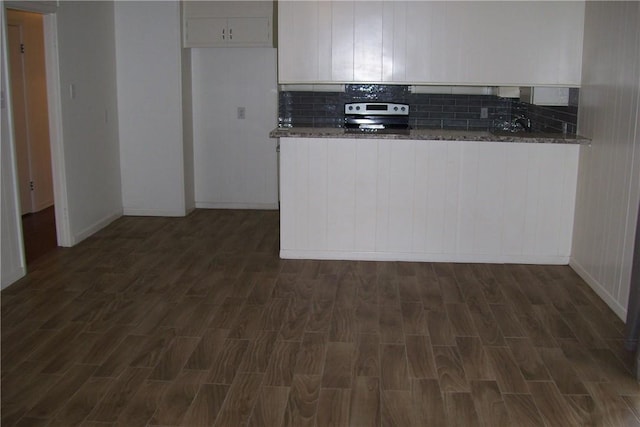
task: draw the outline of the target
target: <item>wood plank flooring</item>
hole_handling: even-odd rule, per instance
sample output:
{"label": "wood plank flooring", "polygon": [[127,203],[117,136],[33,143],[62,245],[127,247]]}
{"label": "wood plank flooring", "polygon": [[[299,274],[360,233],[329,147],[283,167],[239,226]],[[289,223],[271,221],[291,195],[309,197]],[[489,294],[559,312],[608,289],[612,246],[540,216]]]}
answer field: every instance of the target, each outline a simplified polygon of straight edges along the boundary
{"label": "wood plank flooring", "polygon": [[33,261],[54,250],[57,246],[57,242],[55,212],[54,205],[37,212],[23,215],[22,218],[23,242],[24,240],[26,262],[30,266]]}
{"label": "wood plank flooring", "polygon": [[186,218],[123,218],[71,249],[58,248],[34,262],[28,276],[2,292],[1,426],[363,426],[604,426],[639,425],[640,385],[629,373],[633,357],[622,349],[623,324],[568,266],[551,266],[282,260],[278,258],[278,213],[270,211],[233,211],[197,210]]}

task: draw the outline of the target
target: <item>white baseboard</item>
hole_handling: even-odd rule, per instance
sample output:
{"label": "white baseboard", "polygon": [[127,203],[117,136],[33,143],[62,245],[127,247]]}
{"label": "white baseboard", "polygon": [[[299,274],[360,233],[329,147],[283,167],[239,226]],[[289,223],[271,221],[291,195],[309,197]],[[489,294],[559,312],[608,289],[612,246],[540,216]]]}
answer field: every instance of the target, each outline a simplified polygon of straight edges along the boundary
{"label": "white baseboard", "polygon": [[196,208],[211,209],[238,209],[261,210],[278,210],[279,208],[278,203],[255,203],[215,202],[196,202]]}
{"label": "white baseboard", "polygon": [[150,209],[128,208],[125,207],[123,210],[123,216],[149,216],[172,217],[183,217],[188,213],[183,210],[158,210]]}
{"label": "white baseboard", "polygon": [[590,286],[597,295],[604,300],[604,301],[624,323],[626,321],[627,311],[626,307],[621,306],[611,294],[607,291],[605,287],[596,280],[579,262],[572,258],[569,263],[569,266]]}
{"label": "white baseboard", "polygon": [[2,277],[2,281],[0,285],[0,289],[4,289],[12,284],[26,275],[26,267],[21,267],[17,269],[9,272],[3,271]]}
{"label": "white baseboard", "polygon": [[73,246],[107,226],[114,221],[122,216],[122,211],[118,211],[114,213],[107,216],[81,231],[77,233],[73,234],[71,246]]}
{"label": "white baseboard", "polygon": [[561,265],[567,265],[569,260],[569,256],[507,255],[461,254],[419,253],[385,252],[323,251],[293,250],[284,249],[280,249],[280,257],[286,259],[343,260],[380,261],[432,262],[475,263],[489,263]]}

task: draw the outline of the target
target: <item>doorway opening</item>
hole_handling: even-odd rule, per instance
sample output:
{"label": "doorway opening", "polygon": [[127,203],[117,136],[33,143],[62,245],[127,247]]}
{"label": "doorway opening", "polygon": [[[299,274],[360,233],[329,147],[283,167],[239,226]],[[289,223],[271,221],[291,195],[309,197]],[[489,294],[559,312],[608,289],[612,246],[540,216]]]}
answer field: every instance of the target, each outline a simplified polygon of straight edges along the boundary
{"label": "doorway opening", "polygon": [[43,14],[11,9],[7,9],[7,38],[11,85],[11,101],[13,113],[14,138],[17,169],[17,184],[21,206],[22,223],[25,257],[27,265],[58,246],[55,215],[49,118]]}

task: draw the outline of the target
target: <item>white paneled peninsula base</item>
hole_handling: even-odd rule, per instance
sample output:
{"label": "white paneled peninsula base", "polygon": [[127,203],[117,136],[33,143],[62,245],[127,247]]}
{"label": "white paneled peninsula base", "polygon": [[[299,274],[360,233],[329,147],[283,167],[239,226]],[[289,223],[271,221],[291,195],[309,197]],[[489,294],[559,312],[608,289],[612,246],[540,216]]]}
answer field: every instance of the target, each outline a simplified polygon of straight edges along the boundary
{"label": "white paneled peninsula base", "polygon": [[514,142],[457,140],[430,140],[333,137],[280,137],[281,240],[280,253],[281,258],[310,259],[567,264],[570,256],[578,164],[579,144],[571,143]]}

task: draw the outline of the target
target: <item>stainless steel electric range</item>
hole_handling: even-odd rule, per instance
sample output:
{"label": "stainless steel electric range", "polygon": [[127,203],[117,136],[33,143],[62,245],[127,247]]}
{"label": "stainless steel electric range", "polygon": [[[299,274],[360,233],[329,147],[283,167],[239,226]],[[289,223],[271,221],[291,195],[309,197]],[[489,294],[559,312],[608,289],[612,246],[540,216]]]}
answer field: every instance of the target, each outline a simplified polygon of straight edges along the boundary
{"label": "stainless steel electric range", "polygon": [[345,104],[344,127],[347,132],[356,133],[385,133],[408,134],[410,130],[409,121],[409,108],[408,104],[381,102],[359,102]]}

